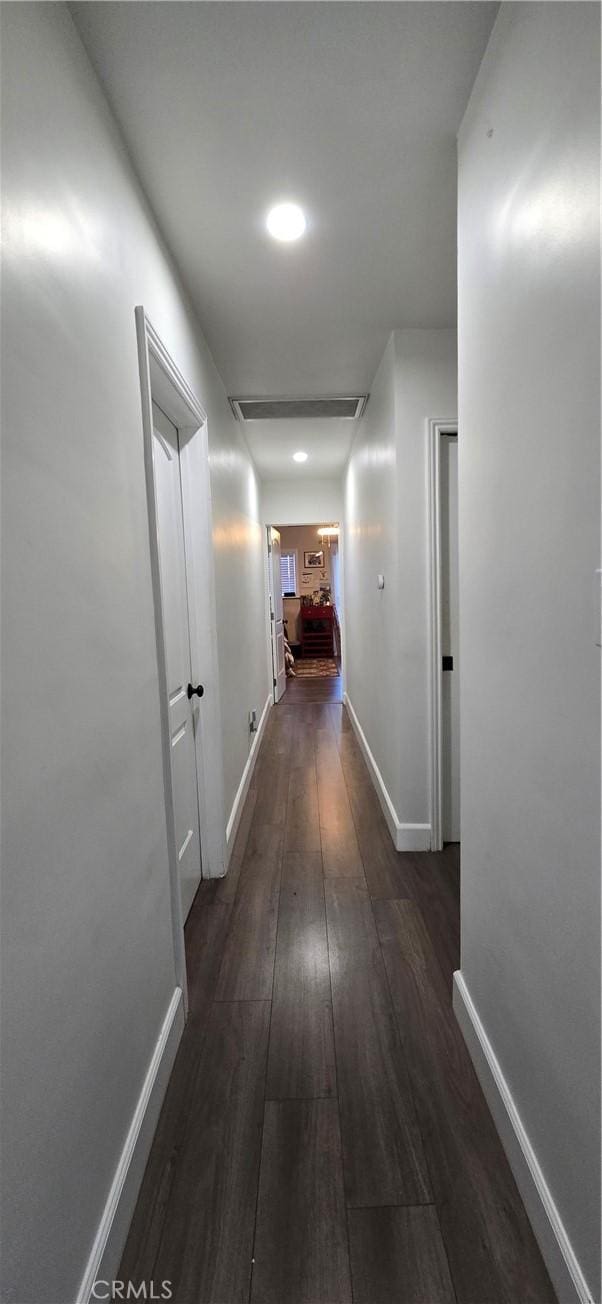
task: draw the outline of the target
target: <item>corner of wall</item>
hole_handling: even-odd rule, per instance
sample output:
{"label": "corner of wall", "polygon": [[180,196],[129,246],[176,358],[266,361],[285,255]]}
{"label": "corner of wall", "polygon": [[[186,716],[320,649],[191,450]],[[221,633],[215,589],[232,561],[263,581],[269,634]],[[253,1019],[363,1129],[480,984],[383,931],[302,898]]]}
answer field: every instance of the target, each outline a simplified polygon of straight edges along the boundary
{"label": "corner of wall", "polygon": [[473,1001],[462,971],[454,973],[453,1008],[502,1143],[549,1273],[561,1304],[597,1304],[588,1285],[546,1179],[544,1172],[519,1113],[510,1087]]}
{"label": "corner of wall", "polygon": [[347,692],[344,693],[344,700],[352,725],[365,760],[385,818],[389,832],[396,850],[402,852],[420,852],[430,850],[432,838],[431,825],[426,823],[404,823],[400,820],[391,797],[370,747],[359,719]]}
{"label": "corner of wall", "polygon": [[142,1087],[77,1295],[77,1304],[87,1304],[94,1298],[93,1291],[96,1282],[109,1282],[115,1278],[131,1222],[167,1087],[184,1027],[185,1020],[182,989],[176,986],[171,998]]}

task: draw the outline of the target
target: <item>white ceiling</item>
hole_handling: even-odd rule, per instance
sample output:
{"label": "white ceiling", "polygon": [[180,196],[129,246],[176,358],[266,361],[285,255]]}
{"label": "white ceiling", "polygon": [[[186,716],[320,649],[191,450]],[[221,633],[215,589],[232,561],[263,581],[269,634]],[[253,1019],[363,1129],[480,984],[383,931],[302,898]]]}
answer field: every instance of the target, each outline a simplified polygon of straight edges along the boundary
{"label": "white ceiling", "polygon": [[[324,419],[319,420],[288,419],[282,420],[256,421],[245,423],[243,428],[252,457],[262,478],[279,480],[291,477],[305,479],[314,477],[335,478],[342,473],[349,454],[351,443],[357,424],[356,420]],[[296,465],[291,458],[296,450],[303,450],[309,453],[308,462]]]}
{"label": "white ceiling", "polygon": [[[86,0],[70,8],[119,121],[146,192],[194,302],[215,360],[231,395],[323,396],[367,391],[392,327],[442,327],[454,324],[456,285],[456,134],[495,17],[497,3],[443,1],[252,3],[109,3]],[[307,212],[309,230],[298,244],[278,245],[265,233],[267,208],[282,197],[296,200]],[[305,445],[312,438],[312,470],[321,449],[323,474],[342,469],[353,424],[331,421],[326,429],[302,432]],[[282,452],[285,435],[273,422],[244,427],[260,468],[270,457],[268,474],[279,476],[295,467]]]}

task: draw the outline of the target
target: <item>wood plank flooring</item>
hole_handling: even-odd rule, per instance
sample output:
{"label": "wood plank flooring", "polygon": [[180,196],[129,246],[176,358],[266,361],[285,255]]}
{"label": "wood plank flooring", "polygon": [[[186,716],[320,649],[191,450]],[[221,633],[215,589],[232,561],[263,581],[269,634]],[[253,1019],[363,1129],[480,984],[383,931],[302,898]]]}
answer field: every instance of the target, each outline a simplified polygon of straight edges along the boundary
{"label": "wood plank flooring", "polygon": [[301,703],[342,703],[342,679],[340,675],[332,676],[303,678],[299,677],[287,679],[285,692],[282,702],[291,705]]}
{"label": "wood plank flooring", "polygon": [[[135,1283],[171,1280],[174,1304],[487,1304],[554,1304],[555,1297],[451,1008],[451,976],[459,961],[459,854],[455,846],[438,855],[396,853],[345,710],[337,701],[287,695],[271,713],[226,879],[202,884],[186,925],[190,1010],[118,1275]],[[334,681],[307,681],[302,689]]]}

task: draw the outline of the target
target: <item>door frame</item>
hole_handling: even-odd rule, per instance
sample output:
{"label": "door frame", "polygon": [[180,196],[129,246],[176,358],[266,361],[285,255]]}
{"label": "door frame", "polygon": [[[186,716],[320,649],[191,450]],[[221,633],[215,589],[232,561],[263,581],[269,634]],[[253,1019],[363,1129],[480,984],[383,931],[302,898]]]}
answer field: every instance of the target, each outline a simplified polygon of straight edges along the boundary
{"label": "door frame", "polygon": [[[278,528],[272,525],[266,525],[267,551],[267,584],[268,630],[272,687],[272,704],[277,705],[278,700],[276,696],[277,688],[277,667],[274,654],[274,633],[275,623],[273,583],[272,542],[271,531]],[[285,689],[286,693],[286,661],[285,664]]]}
{"label": "door frame", "polygon": [[458,420],[427,419],[427,560],[429,648],[430,817],[431,835],[431,850],[440,851],[443,847],[442,824],[442,669],[441,636],[441,544],[440,521],[440,440],[443,435],[458,435]]}
{"label": "door frame", "polygon": [[[281,520],[277,526],[271,520],[264,521],[266,544],[264,551],[264,583],[268,662],[270,682],[273,678],[272,661],[272,639],[270,613],[271,576],[270,571],[271,558],[268,552],[269,532],[273,524],[275,528],[291,528],[298,529],[307,526],[318,526],[334,518],[334,514],[331,518],[324,516],[313,521]],[[345,632],[345,612],[344,519],[342,513],[338,513],[339,534],[338,539],[341,610],[337,612],[339,622],[341,687],[342,697],[345,700],[346,681],[345,677],[346,661]],[[274,689],[272,687],[272,704],[275,704]]]}
{"label": "door frame", "polygon": [[173,360],[142,306],[137,306],[135,315],[141,394],[144,460],[157,654],[159,698],[172,929],[176,975],[187,1008],[187,990],[184,936],[177,858],[168,710],[168,695],[153,454],[153,425],[152,406],[153,400],[178,429],[181,445],[180,458],[190,631],[191,670],[194,682],[202,678],[205,688],[202,710],[202,728],[195,728],[195,744],[202,872],[203,878],[224,876],[226,861],[221,715],[220,702],[207,416],[205,410]]}

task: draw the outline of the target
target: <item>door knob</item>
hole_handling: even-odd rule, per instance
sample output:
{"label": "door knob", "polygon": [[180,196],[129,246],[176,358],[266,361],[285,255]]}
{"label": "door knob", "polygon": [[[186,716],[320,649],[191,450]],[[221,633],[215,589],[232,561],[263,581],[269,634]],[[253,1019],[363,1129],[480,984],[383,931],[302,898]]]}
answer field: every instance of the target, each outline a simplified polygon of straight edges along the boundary
{"label": "door knob", "polygon": [[190,682],[187,688],[187,694],[189,701],[196,694],[200,699],[204,694],[204,686],[199,684],[195,689]]}

